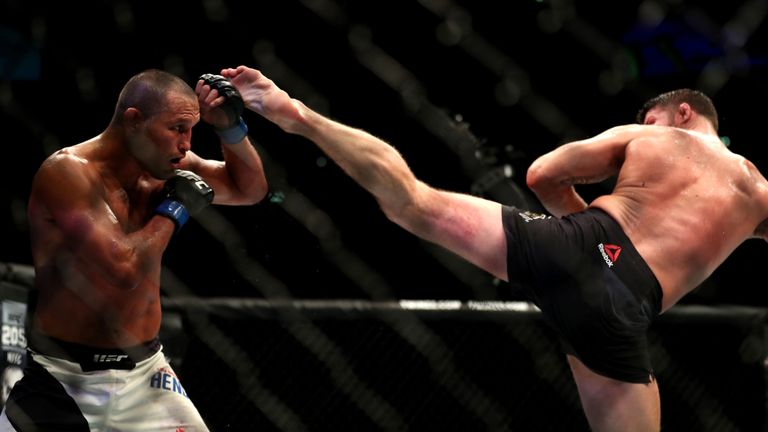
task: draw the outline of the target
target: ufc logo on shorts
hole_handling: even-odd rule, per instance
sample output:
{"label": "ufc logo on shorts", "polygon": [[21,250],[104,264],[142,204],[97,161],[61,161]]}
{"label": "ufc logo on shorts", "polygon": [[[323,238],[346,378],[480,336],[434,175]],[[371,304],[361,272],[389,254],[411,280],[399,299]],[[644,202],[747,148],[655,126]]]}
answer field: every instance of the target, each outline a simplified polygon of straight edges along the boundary
{"label": "ufc logo on shorts", "polygon": [[118,362],[128,358],[128,355],[105,354],[94,354],[93,361],[97,363]]}

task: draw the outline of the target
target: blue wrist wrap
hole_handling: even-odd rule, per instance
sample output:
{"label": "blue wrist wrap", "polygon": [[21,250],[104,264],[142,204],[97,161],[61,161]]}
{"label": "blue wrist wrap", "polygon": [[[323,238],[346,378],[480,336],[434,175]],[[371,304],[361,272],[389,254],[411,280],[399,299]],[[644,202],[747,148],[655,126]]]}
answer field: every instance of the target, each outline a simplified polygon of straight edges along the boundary
{"label": "blue wrist wrap", "polygon": [[155,212],[160,215],[170,218],[176,224],[175,232],[179,231],[189,218],[189,214],[187,210],[181,202],[168,198],[166,198],[156,207]]}
{"label": "blue wrist wrap", "polygon": [[226,129],[214,129],[216,133],[225,144],[235,144],[240,142],[246,137],[248,130],[247,126],[241,117],[239,117],[239,121],[231,127]]}

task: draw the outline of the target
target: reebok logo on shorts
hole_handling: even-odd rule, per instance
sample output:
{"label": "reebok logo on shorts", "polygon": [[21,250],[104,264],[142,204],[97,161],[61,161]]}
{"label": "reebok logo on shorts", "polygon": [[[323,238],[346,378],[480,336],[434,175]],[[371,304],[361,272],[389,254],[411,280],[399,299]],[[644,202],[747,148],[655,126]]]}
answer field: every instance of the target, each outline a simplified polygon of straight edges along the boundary
{"label": "reebok logo on shorts", "polygon": [[617,260],[621,251],[621,247],[615,245],[599,243],[598,248],[602,256],[608,267],[612,267]]}

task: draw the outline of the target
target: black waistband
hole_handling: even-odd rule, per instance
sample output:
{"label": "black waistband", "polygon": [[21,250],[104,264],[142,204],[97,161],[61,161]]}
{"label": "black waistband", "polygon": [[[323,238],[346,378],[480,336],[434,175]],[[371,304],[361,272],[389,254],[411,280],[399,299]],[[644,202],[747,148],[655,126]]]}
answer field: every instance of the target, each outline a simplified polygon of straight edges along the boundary
{"label": "black waistband", "polygon": [[37,331],[32,331],[29,338],[29,349],[37,353],[78,363],[84,372],[99,370],[117,369],[126,370],[133,369],[137,363],[150,357],[160,350],[161,344],[157,336],[153,339],[134,346],[122,348],[106,348],[89,346],[65,341],[45,335]]}

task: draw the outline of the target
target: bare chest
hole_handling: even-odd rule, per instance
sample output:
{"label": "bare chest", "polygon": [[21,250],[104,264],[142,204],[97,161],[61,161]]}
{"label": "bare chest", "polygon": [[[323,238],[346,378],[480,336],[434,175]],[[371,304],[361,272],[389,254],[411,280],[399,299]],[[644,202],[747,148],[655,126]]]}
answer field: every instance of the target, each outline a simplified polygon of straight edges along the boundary
{"label": "bare chest", "polygon": [[114,218],[126,232],[132,232],[137,230],[144,226],[153,215],[152,205],[157,199],[157,193],[150,188],[142,188],[132,191],[127,191],[121,188],[117,188],[106,192],[105,201],[109,211]]}

